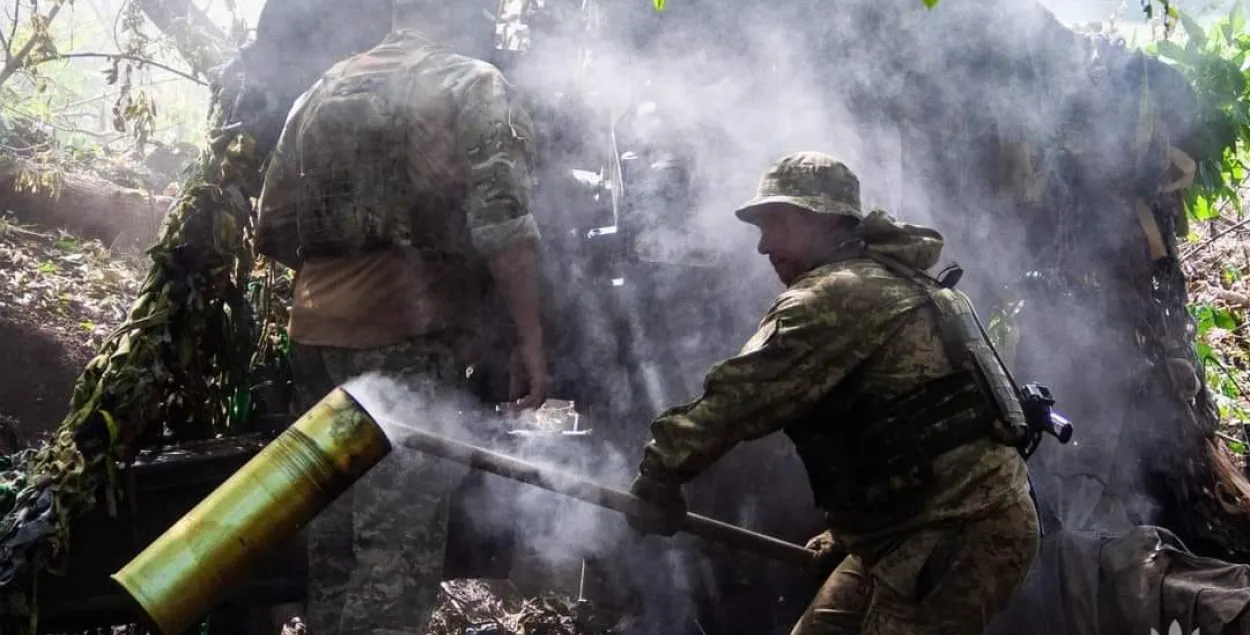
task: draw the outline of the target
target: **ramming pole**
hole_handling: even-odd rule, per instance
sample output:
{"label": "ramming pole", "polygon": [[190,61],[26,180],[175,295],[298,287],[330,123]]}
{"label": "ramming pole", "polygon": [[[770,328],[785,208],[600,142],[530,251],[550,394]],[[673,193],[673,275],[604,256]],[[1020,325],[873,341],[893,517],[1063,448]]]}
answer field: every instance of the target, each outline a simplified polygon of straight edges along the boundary
{"label": "ramming pole", "polygon": [[[578,476],[546,468],[502,454],[405,426],[400,445],[557,493],[631,516],[648,517],[660,513],[654,506],[626,492],[601,485]],[[693,535],[784,563],[807,567],[813,566],[815,552],[795,544],[692,513],[687,513],[680,529]]]}

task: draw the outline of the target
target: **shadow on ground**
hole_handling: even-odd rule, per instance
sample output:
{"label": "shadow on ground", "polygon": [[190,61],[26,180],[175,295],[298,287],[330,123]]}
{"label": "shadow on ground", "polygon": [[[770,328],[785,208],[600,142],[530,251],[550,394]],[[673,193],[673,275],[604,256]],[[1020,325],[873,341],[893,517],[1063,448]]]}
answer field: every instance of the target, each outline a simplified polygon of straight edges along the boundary
{"label": "shadow on ground", "polygon": [[40,326],[36,319],[7,311],[0,311],[0,418],[0,428],[12,426],[14,439],[6,439],[7,433],[0,429],[0,451],[10,442],[30,444],[54,430],[65,415],[75,380],[91,356],[89,347]]}

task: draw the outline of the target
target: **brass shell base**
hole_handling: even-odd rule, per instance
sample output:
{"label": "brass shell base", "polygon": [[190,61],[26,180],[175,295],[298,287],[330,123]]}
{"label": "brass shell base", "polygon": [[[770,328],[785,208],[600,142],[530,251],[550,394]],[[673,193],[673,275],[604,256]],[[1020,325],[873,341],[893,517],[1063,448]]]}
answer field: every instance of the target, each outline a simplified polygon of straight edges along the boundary
{"label": "brass shell base", "polygon": [[149,625],[163,635],[176,635],[193,626],[233,586],[242,581],[255,562],[295,534],[392,450],[391,443],[376,422],[341,388],[335,389],[112,577],[141,608]]}

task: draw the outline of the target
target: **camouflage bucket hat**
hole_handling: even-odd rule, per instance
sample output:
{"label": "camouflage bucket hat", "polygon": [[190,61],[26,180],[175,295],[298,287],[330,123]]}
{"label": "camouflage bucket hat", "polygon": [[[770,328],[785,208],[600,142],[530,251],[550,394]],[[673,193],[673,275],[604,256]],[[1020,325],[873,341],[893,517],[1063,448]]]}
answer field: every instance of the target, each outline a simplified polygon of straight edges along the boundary
{"label": "camouflage bucket hat", "polygon": [[754,223],[762,209],[769,205],[788,204],[819,214],[839,215],[862,219],[864,214],[861,208],[859,179],[845,164],[831,156],[820,152],[804,151],[786,155],[773,164],[760,180],[756,197],[735,210],[737,217],[745,222]]}

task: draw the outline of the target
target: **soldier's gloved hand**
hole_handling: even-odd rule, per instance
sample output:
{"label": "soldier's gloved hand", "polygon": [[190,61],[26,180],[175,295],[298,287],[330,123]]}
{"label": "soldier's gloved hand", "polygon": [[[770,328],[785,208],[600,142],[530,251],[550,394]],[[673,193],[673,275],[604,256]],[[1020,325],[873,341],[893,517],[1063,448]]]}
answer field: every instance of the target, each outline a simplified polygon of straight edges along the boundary
{"label": "soldier's gloved hand", "polygon": [[805,547],[816,552],[811,567],[814,574],[821,579],[828,578],[840,564],[847,554],[846,550],[832,537],[831,532],[828,530],[813,537],[806,543]]}
{"label": "soldier's gloved hand", "polygon": [[680,486],[675,483],[660,481],[639,473],[630,486],[630,493],[648,503],[652,514],[645,517],[628,516],[628,522],[632,528],[643,534],[656,534],[664,536],[672,536],[680,529],[687,511],[687,504]]}

